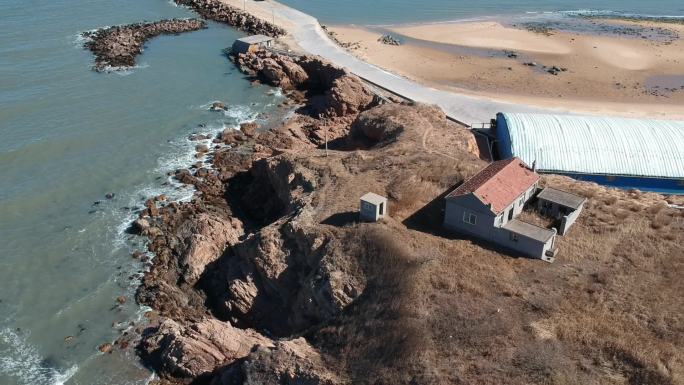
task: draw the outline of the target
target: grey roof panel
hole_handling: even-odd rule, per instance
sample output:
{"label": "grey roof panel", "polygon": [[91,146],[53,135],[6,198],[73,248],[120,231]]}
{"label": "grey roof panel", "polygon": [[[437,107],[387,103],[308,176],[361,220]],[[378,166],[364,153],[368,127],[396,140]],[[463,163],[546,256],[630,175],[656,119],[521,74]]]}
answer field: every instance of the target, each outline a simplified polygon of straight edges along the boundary
{"label": "grey roof panel", "polygon": [[566,207],[577,209],[586,201],[586,198],[577,195],[553,188],[547,187],[538,194],[536,198],[542,199],[553,202]]}
{"label": "grey roof panel", "polygon": [[557,233],[555,231],[536,226],[516,219],[513,219],[505,224],[502,228],[525,237],[533,239],[545,243]]}

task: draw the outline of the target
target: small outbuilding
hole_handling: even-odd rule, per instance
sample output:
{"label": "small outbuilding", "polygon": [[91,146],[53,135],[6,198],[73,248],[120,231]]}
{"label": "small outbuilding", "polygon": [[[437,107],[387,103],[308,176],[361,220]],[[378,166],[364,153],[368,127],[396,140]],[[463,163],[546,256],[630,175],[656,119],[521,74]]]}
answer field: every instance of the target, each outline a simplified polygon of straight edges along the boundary
{"label": "small outbuilding", "polygon": [[558,228],[559,235],[564,235],[574,223],[580,214],[587,199],[583,197],[550,187],[545,187],[537,196],[537,208],[541,215],[553,218],[560,221]]}
{"label": "small outbuilding", "polygon": [[387,198],[371,192],[369,192],[361,197],[360,202],[360,216],[361,220],[366,221],[375,222],[387,216]]}
{"label": "small outbuilding", "polygon": [[262,48],[266,48],[271,47],[274,39],[275,38],[263,35],[254,35],[238,39],[233,43],[232,48],[232,52],[235,54],[243,53],[252,52],[256,51]]}

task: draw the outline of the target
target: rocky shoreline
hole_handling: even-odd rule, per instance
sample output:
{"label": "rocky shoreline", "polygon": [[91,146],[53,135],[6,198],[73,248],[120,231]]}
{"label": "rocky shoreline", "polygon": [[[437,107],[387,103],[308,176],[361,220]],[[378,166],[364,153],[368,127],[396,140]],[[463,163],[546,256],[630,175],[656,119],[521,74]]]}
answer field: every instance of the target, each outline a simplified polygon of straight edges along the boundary
{"label": "rocky shoreline", "polygon": [[81,35],[88,40],[83,46],[88,49],[95,55],[95,64],[93,68],[97,71],[104,71],[110,68],[131,67],[135,65],[136,56],[142,52],[144,43],[151,38],[161,35],[175,34],[203,29],[207,23],[198,19],[171,19],[148,23],[137,23],[126,25],[109,27],[91,32],[86,32]]}
{"label": "rocky shoreline", "polygon": [[286,31],[282,28],[267,21],[260,19],[249,13],[224,3],[219,0],[174,0],[176,4],[188,7],[196,12],[204,18],[227,24],[240,30],[253,34],[261,34],[273,37],[277,37],[285,35]]}
{"label": "rocky shoreline", "polygon": [[[327,270],[326,255],[335,239],[331,234],[311,229],[301,211],[309,205],[318,176],[293,161],[288,153],[315,150],[324,140],[323,130],[327,130],[330,141],[346,136],[351,122],[361,111],[371,107],[374,99],[358,78],[345,70],[311,57],[288,58],[263,51],[234,58],[239,68],[247,75],[288,91],[292,102],[300,106],[297,113],[280,127],[261,133],[254,124],[243,124],[240,130],[227,129],[213,141],[212,169],[203,168],[176,171],[176,180],[196,186],[196,198],[188,203],[165,203],[163,199],[151,198],[132,226],[133,231],[149,238],[149,251],[155,254],[153,266],[143,279],[136,296],[138,303],[151,307],[150,324],[144,332],[138,348],[141,358],[161,376],[160,383],[186,383],[194,381],[215,384],[250,383],[276,383],[286,378],[292,383],[300,382],[333,384],[344,383],[336,372],[327,367],[321,354],[297,334],[342,311],[361,290],[362,281],[348,277],[339,282]],[[286,261],[285,254],[298,260]]]}

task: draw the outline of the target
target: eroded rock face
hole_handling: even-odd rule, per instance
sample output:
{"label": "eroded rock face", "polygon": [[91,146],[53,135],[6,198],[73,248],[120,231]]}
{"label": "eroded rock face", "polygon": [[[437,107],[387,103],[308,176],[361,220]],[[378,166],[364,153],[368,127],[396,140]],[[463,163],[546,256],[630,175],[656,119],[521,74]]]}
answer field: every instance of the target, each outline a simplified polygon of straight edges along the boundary
{"label": "eroded rock face", "polygon": [[441,109],[436,106],[423,104],[406,105],[394,104],[385,104],[370,109],[361,113],[352,124],[350,130],[350,136],[355,139],[365,139],[375,143],[391,141],[395,139],[404,132],[410,130],[415,130],[416,126],[426,130],[428,125],[442,126],[447,124],[446,117]]}
{"label": "eroded rock face", "polygon": [[327,369],[317,351],[308,344],[303,337],[289,341],[275,342],[274,346],[268,346],[260,345],[251,353],[239,367],[216,376],[210,385],[231,385],[235,376],[234,372],[239,371],[243,380],[242,384],[247,385],[280,384],[334,385],[346,383],[334,371]]}
{"label": "eroded rock face", "polygon": [[250,354],[251,350],[256,346],[273,347],[272,341],[253,330],[235,328],[230,323],[212,319],[207,319],[184,327],[172,319],[165,319],[154,333],[143,338],[140,348],[144,356],[156,363],[157,370],[161,376],[191,379],[210,373]]}
{"label": "eroded rock face", "polygon": [[243,235],[244,231],[242,223],[239,219],[232,217],[225,219],[220,219],[203,213],[190,220],[185,222],[179,229],[178,236],[185,241],[186,251],[182,254],[181,261],[181,265],[184,270],[184,277],[187,283],[193,284],[197,282],[207,265],[219,258],[222,254],[225,248],[238,242],[239,237]]}
{"label": "eroded rock face", "polygon": [[227,255],[217,262],[216,272],[206,290],[210,302],[214,304],[214,310],[228,319],[234,319],[239,323],[269,330],[276,335],[289,335],[335,316],[360,295],[366,283],[352,272],[357,270],[354,260],[339,252],[340,246],[334,234],[309,224],[310,208],[305,208],[295,218],[278,221],[265,227],[241,243],[232,248],[232,255]]}
{"label": "eroded rock face", "polygon": [[138,23],[101,29],[94,32],[87,32],[82,35],[90,40],[83,45],[94,53],[96,57],[94,69],[98,71],[103,71],[110,67],[129,67],[134,66],[136,56],[142,52],[144,42],[153,37],[165,34],[174,34],[198,30],[205,27],[205,22],[198,19],[172,19],[149,23]]}
{"label": "eroded rock face", "polygon": [[361,79],[345,70],[319,58],[306,56],[294,58],[276,55],[266,51],[260,51],[253,53],[239,54],[234,60],[243,73],[261,78],[265,83],[287,90],[299,90],[308,92],[311,96],[320,95],[311,105],[314,114],[332,117],[340,117],[357,114],[372,105],[374,98],[364,85]]}
{"label": "eroded rock face", "polygon": [[347,74],[334,80],[331,88],[326,93],[326,108],[325,113],[334,116],[342,116],[356,114],[370,106],[373,101],[373,96],[365,87],[359,78],[353,75]]}

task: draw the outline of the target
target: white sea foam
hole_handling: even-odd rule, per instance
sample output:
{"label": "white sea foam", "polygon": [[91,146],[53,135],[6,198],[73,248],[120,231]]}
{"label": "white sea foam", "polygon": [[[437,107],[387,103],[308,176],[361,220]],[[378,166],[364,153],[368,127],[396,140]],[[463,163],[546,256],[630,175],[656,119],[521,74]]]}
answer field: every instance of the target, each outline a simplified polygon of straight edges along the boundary
{"label": "white sea foam", "polygon": [[[159,159],[157,167],[150,172],[156,175],[164,175],[178,169],[184,169],[199,161],[206,161],[206,156],[199,159],[195,157],[196,152],[195,147],[199,144],[213,145],[212,139],[190,141],[186,135],[169,142],[174,149]],[[131,208],[142,206],[144,199],[163,194],[167,196],[168,201],[177,202],[186,202],[192,199],[196,191],[193,186],[180,183],[173,176],[168,176],[165,181],[167,185],[149,185],[139,188],[135,193],[131,195],[126,205]],[[229,128],[237,129],[241,123],[254,121],[258,118],[260,106],[230,105],[222,114],[227,119],[210,123],[197,132],[203,134],[210,134],[215,137],[224,130]],[[128,238],[130,236],[127,232],[131,222],[135,220],[138,215],[132,210],[122,213],[119,218],[119,224],[116,229],[117,235],[114,246],[118,249],[129,246]],[[211,101],[198,107],[207,111],[215,101]],[[206,168],[211,168],[211,164],[206,164]]]}
{"label": "white sea foam", "polygon": [[0,329],[0,372],[17,379],[21,384],[32,385],[63,385],[76,373],[79,368],[75,365],[67,369],[61,371],[55,368],[45,366],[44,359],[33,345],[27,342],[26,338],[18,334],[9,328]]}

